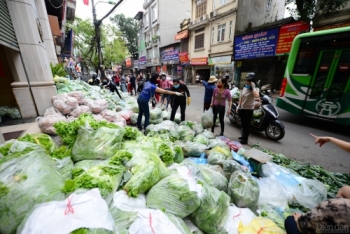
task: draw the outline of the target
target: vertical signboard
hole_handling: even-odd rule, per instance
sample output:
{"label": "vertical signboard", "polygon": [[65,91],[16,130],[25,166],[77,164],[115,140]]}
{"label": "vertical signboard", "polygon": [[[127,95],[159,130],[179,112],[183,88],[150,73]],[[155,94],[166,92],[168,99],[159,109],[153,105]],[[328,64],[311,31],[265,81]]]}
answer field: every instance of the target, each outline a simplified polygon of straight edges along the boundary
{"label": "vertical signboard", "polygon": [[281,26],[279,33],[278,41],[277,43],[276,54],[284,54],[289,53],[294,39],[297,35],[303,33],[308,32],[309,28],[309,24],[304,22],[296,22],[294,23]]}

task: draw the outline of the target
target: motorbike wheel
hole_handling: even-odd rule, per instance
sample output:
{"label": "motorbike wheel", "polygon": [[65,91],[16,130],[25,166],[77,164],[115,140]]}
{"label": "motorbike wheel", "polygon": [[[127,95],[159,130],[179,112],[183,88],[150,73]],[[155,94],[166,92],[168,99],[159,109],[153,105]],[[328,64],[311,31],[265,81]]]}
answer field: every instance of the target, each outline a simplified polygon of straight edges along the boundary
{"label": "motorbike wheel", "polygon": [[265,133],[269,138],[276,141],[282,139],[285,135],[285,129],[280,127],[280,126],[273,122],[274,123],[271,123],[266,126]]}

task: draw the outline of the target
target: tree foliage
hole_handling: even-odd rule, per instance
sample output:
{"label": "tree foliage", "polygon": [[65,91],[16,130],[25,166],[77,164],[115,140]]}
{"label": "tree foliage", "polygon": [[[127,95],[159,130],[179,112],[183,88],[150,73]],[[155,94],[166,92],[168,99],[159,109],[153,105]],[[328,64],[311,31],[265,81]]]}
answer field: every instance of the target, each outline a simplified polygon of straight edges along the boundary
{"label": "tree foliage", "polygon": [[[83,19],[76,17],[73,23],[68,24],[68,27],[73,29],[75,34],[74,43],[74,47],[78,49],[79,53],[84,60],[86,62],[97,70],[98,65],[97,46],[96,42],[95,29],[91,19]],[[113,26],[109,25],[101,25],[101,36],[102,64],[109,66],[113,63],[119,63],[124,61],[127,53],[127,49],[124,42],[121,37],[121,33]]]}
{"label": "tree foliage", "polygon": [[[350,1],[348,0],[286,0],[285,5],[289,5],[287,8],[293,17],[296,18],[304,20],[311,20],[314,16],[319,15],[328,15],[336,12],[343,8]],[[290,8],[290,4],[295,6],[297,7],[291,7]]]}
{"label": "tree foliage", "polygon": [[138,23],[132,18],[127,17],[126,18],[124,14],[118,14],[113,17],[109,19],[116,24],[118,28],[122,33],[124,41],[128,50],[131,55],[135,58],[137,57],[138,49]]}

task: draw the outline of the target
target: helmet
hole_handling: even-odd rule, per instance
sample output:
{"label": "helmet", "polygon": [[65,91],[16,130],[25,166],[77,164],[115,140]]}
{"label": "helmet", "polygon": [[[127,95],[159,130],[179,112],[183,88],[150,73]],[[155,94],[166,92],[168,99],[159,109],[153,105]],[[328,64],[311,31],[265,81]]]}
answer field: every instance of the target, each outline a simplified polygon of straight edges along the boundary
{"label": "helmet", "polygon": [[249,73],[246,75],[246,77],[247,81],[251,82],[255,82],[256,74],[253,72]]}

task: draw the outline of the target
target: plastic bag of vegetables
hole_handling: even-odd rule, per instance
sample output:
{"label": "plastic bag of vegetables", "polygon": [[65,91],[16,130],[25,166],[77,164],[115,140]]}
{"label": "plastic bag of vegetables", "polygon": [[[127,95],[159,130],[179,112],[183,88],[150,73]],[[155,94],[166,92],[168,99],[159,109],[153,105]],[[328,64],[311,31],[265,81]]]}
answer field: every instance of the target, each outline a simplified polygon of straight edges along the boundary
{"label": "plastic bag of vegetables", "polygon": [[196,136],[195,136],[193,140],[193,142],[197,142],[202,144],[204,145],[208,145],[209,141],[209,139],[204,136],[200,134]]}
{"label": "plastic bag of vegetables", "polygon": [[195,135],[201,134],[204,130],[202,124],[198,123],[194,123],[192,127],[191,127],[192,129],[195,133]]}
{"label": "plastic bag of vegetables", "polygon": [[162,110],[159,108],[155,108],[152,110],[150,110],[150,120],[152,120],[161,119],[162,117]]}
{"label": "plastic bag of vegetables", "polygon": [[214,148],[212,148],[210,152],[215,152],[220,153],[226,156],[226,158],[231,158],[232,156],[230,149],[227,145],[219,145],[215,146]]}
{"label": "plastic bag of vegetables", "polygon": [[169,172],[158,156],[153,149],[140,149],[135,145],[137,147],[127,150],[133,155],[131,161],[127,162],[126,167],[131,170],[132,175],[129,181],[125,185],[123,189],[127,192],[129,196],[136,197],[140,194],[147,192],[148,190],[162,179],[169,175]]}
{"label": "plastic bag of vegetables", "polygon": [[190,218],[199,228],[207,233],[219,233],[223,232],[224,226],[226,222],[228,215],[229,205],[230,201],[230,197],[224,192],[220,191],[213,187],[204,183],[203,186],[201,198],[201,205],[194,213],[190,215]]}
{"label": "plastic bag of vegetables", "polygon": [[174,162],[176,163],[180,163],[184,160],[184,156],[183,151],[181,146],[179,145],[174,144],[173,146],[174,156]]}
{"label": "plastic bag of vegetables", "polygon": [[276,208],[280,208],[285,209],[288,205],[288,196],[286,192],[284,187],[278,183],[278,181],[272,177],[268,177],[266,178],[260,178],[258,182],[259,184],[259,189],[260,193],[259,194],[258,205],[269,205]]}
{"label": "plastic bag of vegetables", "polygon": [[71,155],[71,149],[70,149],[66,146],[61,146],[61,147],[53,151],[50,155],[52,158],[54,160],[56,169],[62,174],[65,179],[71,178],[72,176],[72,171],[74,167],[73,160],[72,162]]}
{"label": "plastic bag of vegetables", "polygon": [[215,134],[210,131],[206,130],[205,130],[200,134],[202,135],[209,139],[214,139],[215,138]]}
{"label": "plastic bag of vegetables", "polygon": [[35,144],[27,142],[14,141],[10,146],[5,157],[0,159],[0,233],[15,233],[17,228],[20,223],[35,205],[54,200],[63,200],[65,197],[62,191],[64,181],[63,177],[56,169],[54,163],[41,147]]}
{"label": "plastic bag of vegetables", "polygon": [[94,166],[89,169],[78,176],[77,176],[72,179],[66,180],[64,185],[63,190],[66,194],[70,194],[78,189],[86,189],[99,188],[102,196],[108,204],[112,201],[113,196],[120,184],[125,168],[122,166],[117,167],[115,166]]}
{"label": "plastic bag of vegetables", "polygon": [[53,140],[49,135],[41,133],[36,133],[38,134],[27,134],[24,136],[17,139],[20,141],[30,142],[36,144],[37,144],[45,149],[45,150],[47,154],[51,154],[57,147],[56,143]]}
{"label": "plastic bag of vegetables", "polygon": [[189,127],[185,125],[180,125],[177,129],[178,132],[180,137],[180,140],[185,141],[192,141],[194,138],[195,134],[193,130]]}
{"label": "plastic bag of vegetables", "polygon": [[95,130],[87,126],[88,127],[83,127],[78,130],[78,135],[76,140],[72,149],[72,158],[74,162],[89,159],[107,159],[113,156],[117,150],[121,148],[121,144],[125,131],[123,128],[118,128],[114,129],[103,127],[99,128]]}
{"label": "plastic bag of vegetables", "polygon": [[239,226],[238,230],[240,234],[251,233],[270,234],[285,234],[285,231],[280,228],[271,220],[267,218],[261,217],[257,217],[253,219],[252,222],[246,225],[242,225],[242,223],[239,224]]}
{"label": "plastic bag of vegetables", "polygon": [[146,203],[149,208],[159,209],[177,216],[183,218],[187,216],[197,210],[200,205],[200,197],[202,189],[201,185],[197,184],[196,180],[189,174],[189,169],[183,166],[179,166],[181,167],[176,167],[176,172],[165,178],[152,187],[147,194],[146,199]]}
{"label": "plastic bag of vegetables", "polygon": [[243,171],[242,167],[239,163],[234,160],[225,160],[222,162],[224,173],[225,173],[225,177],[229,180],[231,176],[231,174],[237,171]]}
{"label": "plastic bag of vegetables", "polygon": [[208,156],[208,164],[215,165],[223,165],[223,161],[224,161],[228,158],[225,155],[219,152],[215,151],[210,151],[209,155]]}
{"label": "plastic bag of vegetables", "polygon": [[201,122],[204,129],[213,127],[214,123],[213,122],[213,112],[211,107],[210,109],[205,111],[201,119]]}
{"label": "plastic bag of vegetables", "polygon": [[228,184],[228,193],[231,198],[231,201],[237,206],[241,208],[249,208],[252,210],[256,210],[257,205],[259,196],[259,187],[257,183],[252,177],[250,174],[240,171],[235,171],[231,176],[230,180]]}
{"label": "plastic bag of vegetables", "polygon": [[187,157],[200,157],[203,152],[207,149],[207,146],[200,143],[188,141],[183,144],[183,148],[184,156]]}
{"label": "plastic bag of vegetables", "polygon": [[275,222],[277,226],[284,230],[285,230],[285,224],[284,226],[285,220],[283,213],[277,210],[281,210],[279,209],[275,209],[270,206],[259,206],[259,208],[257,211],[261,217],[265,217],[270,219]]}
{"label": "plastic bag of vegetables", "polygon": [[110,231],[111,234],[114,229],[114,222],[106,203],[102,198],[98,189],[93,189],[81,194],[73,194],[65,200],[60,200],[52,201],[38,205],[29,216],[27,220],[24,221],[18,229],[16,233],[26,233],[30,234],[41,233],[52,233],[54,231],[58,233],[71,233],[75,230],[83,228],[87,231],[90,229],[100,229],[103,231]]}
{"label": "plastic bag of vegetables", "polygon": [[91,168],[95,166],[104,165],[108,165],[108,161],[106,160],[84,160],[76,163],[75,164],[72,171],[72,177],[74,178],[80,175],[85,172]]}
{"label": "plastic bag of vegetables", "polygon": [[229,214],[225,224],[225,230],[226,230],[228,234],[239,234],[238,229],[240,222],[244,225],[248,225],[256,216],[249,208],[239,208],[232,204],[230,204],[229,210]]}

